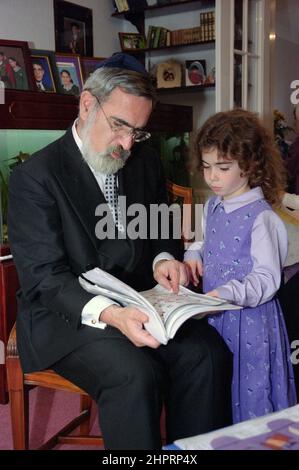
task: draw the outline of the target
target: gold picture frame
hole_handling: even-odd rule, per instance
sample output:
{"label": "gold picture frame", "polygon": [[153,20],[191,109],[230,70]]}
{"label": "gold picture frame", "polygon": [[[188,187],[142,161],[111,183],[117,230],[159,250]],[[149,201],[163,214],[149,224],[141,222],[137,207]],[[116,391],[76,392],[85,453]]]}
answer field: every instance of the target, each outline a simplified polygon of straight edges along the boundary
{"label": "gold picture frame", "polygon": [[156,73],[157,81],[157,88],[167,88],[182,87],[182,64],[174,60],[169,60],[169,61],[161,63],[157,65]]}

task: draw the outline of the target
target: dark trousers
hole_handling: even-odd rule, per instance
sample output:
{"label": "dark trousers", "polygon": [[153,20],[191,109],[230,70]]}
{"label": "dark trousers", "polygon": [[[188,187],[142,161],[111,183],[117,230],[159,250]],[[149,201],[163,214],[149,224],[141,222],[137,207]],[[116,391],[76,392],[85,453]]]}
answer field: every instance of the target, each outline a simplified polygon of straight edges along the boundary
{"label": "dark trousers", "polygon": [[155,350],[148,348],[137,348],[117,330],[113,329],[113,337],[107,336],[80,348],[61,360],[53,366],[54,370],[88,392],[98,404],[101,429],[103,433],[106,449],[142,449],[153,450],[161,448],[160,419],[163,402],[165,406],[167,441],[171,442],[176,439],[199,434],[231,424],[231,400],[230,393],[232,370],[231,355],[219,334],[203,320],[189,320],[180,329],[173,340]]}

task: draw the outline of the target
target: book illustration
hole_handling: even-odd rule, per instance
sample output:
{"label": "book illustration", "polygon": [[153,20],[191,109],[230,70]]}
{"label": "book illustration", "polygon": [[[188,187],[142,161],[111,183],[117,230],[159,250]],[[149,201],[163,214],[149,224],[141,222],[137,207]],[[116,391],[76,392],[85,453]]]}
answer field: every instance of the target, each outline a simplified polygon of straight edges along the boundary
{"label": "book illustration", "polygon": [[229,450],[291,450],[289,449],[298,450],[299,448],[299,423],[297,423],[287,419],[277,419],[279,420],[274,420],[268,423],[269,432],[260,434],[243,439],[235,437],[224,436],[211,441],[211,444],[214,449]]}
{"label": "book illustration", "polygon": [[175,445],[180,449],[187,450],[285,450],[299,450],[299,404],[292,407],[260,417],[238,423],[234,425],[208,433],[175,441]]}
{"label": "book illustration", "polygon": [[149,321],[143,325],[160,343],[167,344],[168,340],[174,337],[180,326],[188,319],[192,317],[201,318],[210,313],[217,311],[241,309],[241,307],[226,302],[225,300],[212,297],[202,294],[197,294],[180,285],[179,294],[174,294],[158,284],[152,289],[142,292],[138,292],[123,282],[99,268],[95,268],[84,273],[79,277],[79,281],[82,287],[89,292],[95,295],[102,295],[116,301],[123,306],[134,305],[149,316]]}

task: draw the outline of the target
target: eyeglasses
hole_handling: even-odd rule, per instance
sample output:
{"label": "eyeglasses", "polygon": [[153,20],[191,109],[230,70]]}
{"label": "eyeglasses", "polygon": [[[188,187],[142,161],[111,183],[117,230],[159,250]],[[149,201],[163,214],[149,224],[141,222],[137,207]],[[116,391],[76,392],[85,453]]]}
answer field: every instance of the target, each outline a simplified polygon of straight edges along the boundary
{"label": "eyeglasses", "polygon": [[146,140],[151,137],[151,133],[138,128],[136,128],[125,122],[120,119],[113,117],[108,117],[105,112],[97,96],[93,95],[96,99],[103,113],[110,128],[112,132],[124,138],[131,136],[135,142],[141,142]]}

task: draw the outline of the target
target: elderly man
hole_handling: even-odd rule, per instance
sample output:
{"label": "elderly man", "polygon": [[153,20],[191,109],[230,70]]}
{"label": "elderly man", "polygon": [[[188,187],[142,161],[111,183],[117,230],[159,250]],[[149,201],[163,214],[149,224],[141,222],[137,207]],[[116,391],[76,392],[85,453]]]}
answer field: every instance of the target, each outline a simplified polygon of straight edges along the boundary
{"label": "elderly man", "polygon": [[97,402],[100,412],[100,423],[107,449],[160,449],[160,413],[165,402],[167,437],[168,441],[204,432],[229,424],[231,366],[229,353],[215,330],[204,321],[188,320],[166,347],[161,345],[142,327],[149,317],[133,306],[124,308],[103,296],[95,296],[82,289],[77,277],[86,270],[96,266],[112,274],[138,290],[146,289],[154,285],[152,265],[156,279],[170,285],[177,291],[179,279],[185,281],[184,265],[172,258],[180,256],[178,240],[149,239],[131,239],[122,235],[124,228],[115,208],[110,204],[116,231],[123,236],[100,238],[95,232],[97,222],[96,209],[100,203],[111,202],[109,190],[117,184],[118,193],[127,197],[127,206],[138,202],[148,211],[151,203],[158,204],[166,201],[165,184],[159,158],[151,148],[143,143],[150,135],[145,129],[153,107],[155,90],[142,64],[126,54],[114,54],[87,81],[81,94],[78,119],[62,138],[38,152],[13,172],[10,184],[9,231],[11,245],[21,284],[17,325],[18,347],[24,371],[36,371],[50,366],[60,374],[87,391]]}

